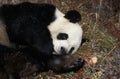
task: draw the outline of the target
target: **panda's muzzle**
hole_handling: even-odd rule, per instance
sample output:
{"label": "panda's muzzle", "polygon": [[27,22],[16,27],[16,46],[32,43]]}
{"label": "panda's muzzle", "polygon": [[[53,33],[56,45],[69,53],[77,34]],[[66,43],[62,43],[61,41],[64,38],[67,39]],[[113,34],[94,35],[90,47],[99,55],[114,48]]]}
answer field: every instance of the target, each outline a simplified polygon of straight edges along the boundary
{"label": "panda's muzzle", "polygon": [[61,55],[64,55],[71,54],[75,48],[73,47],[71,48],[69,52],[67,52],[67,50],[63,47],[61,47],[60,52]]}
{"label": "panda's muzzle", "polygon": [[60,52],[61,55],[66,55],[67,53],[65,48],[63,47],[61,47]]}

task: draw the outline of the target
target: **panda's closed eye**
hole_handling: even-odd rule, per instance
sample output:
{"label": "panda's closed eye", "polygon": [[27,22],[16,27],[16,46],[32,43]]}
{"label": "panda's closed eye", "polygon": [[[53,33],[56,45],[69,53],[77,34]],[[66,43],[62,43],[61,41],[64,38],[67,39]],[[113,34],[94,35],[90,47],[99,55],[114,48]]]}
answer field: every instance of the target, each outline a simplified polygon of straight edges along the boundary
{"label": "panda's closed eye", "polygon": [[60,40],[67,40],[68,38],[68,34],[64,33],[60,33],[57,35],[57,39]]}

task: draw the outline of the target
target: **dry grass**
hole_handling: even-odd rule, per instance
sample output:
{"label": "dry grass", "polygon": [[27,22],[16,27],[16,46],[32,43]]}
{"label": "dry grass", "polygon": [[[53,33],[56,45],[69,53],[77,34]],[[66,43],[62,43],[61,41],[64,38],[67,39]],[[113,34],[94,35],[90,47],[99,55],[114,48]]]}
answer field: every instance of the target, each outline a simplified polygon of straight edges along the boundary
{"label": "dry grass", "polygon": [[[82,16],[82,21],[79,23],[81,24],[84,31],[84,33],[83,37],[91,39],[90,40],[90,42],[86,43],[78,50],[76,54],[80,55],[82,58],[83,56],[86,61],[86,64],[83,69],[82,69],[75,73],[71,72],[66,74],[62,74],[62,75],[52,73],[51,71],[46,73],[40,73],[40,75],[36,78],[34,79],[119,79],[120,77],[120,36],[120,17],[119,8],[120,10],[119,4],[119,0],[0,0],[0,4],[4,4],[8,3],[10,4],[14,4],[26,1],[41,3],[50,3],[56,5],[61,11],[65,12],[71,9],[75,9],[79,11],[80,12]],[[91,63],[91,59],[94,57],[98,58],[96,63]],[[31,79],[33,79],[33,77],[28,78]],[[27,77],[26,79],[28,79]]]}

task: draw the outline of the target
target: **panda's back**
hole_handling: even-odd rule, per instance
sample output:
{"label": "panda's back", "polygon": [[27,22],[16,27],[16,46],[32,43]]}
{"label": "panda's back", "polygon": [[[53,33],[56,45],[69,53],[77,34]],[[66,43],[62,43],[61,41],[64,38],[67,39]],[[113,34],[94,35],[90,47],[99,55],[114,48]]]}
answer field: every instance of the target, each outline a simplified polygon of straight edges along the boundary
{"label": "panda's back", "polygon": [[20,16],[21,17],[25,18],[26,16],[29,17],[29,16],[35,18],[39,19],[39,21],[44,22],[48,22],[48,23],[52,22],[55,18],[54,14],[55,14],[56,7],[52,5],[48,4],[35,4],[27,2],[23,3],[22,3],[14,5],[4,5],[0,7],[0,18],[2,18],[6,23],[7,24],[12,24],[10,23],[16,21],[16,18],[17,20]]}

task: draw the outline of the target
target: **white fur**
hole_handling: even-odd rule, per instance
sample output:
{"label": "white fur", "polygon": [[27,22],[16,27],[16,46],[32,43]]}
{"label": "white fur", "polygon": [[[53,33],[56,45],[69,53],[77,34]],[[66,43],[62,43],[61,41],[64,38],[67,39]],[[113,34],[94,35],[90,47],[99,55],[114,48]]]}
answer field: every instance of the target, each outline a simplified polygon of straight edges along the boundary
{"label": "white fur", "polygon": [[[77,23],[73,23],[69,22],[65,17],[64,19],[64,14],[57,9],[56,10],[55,14],[56,16],[56,20],[49,25],[48,28],[49,29],[53,40],[54,50],[55,50],[54,54],[60,54],[60,50],[62,46],[63,47],[66,49],[67,53],[69,52],[72,47],[74,47],[75,48],[72,53],[72,55],[75,51],[76,53],[76,51],[79,47],[81,43],[82,37],[82,32],[83,34],[81,26]],[[58,41],[57,36],[59,33],[64,33],[68,34],[68,39],[66,40],[59,40]]]}

